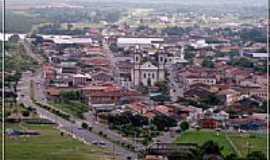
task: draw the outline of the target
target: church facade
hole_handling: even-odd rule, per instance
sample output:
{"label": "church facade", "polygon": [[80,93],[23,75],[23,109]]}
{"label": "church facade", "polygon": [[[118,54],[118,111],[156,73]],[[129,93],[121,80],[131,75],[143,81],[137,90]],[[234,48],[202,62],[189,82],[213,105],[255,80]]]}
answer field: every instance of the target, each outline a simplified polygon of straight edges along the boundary
{"label": "church facade", "polygon": [[165,57],[164,59],[163,55],[159,55],[158,60],[158,64],[155,64],[148,60],[144,61],[143,60],[141,55],[137,53],[135,53],[134,56],[134,66],[132,70],[132,80],[133,86],[137,86],[141,85],[149,87],[154,86],[157,81],[161,81],[165,80],[165,70],[164,63]]}

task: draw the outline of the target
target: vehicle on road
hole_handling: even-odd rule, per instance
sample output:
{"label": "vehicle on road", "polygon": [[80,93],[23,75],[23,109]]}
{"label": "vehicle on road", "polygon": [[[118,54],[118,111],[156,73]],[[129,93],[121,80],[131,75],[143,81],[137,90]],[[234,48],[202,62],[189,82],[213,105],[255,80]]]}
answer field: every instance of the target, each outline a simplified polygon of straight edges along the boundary
{"label": "vehicle on road", "polygon": [[96,141],[96,140],[92,142],[93,144],[101,147],[104,147],[108,144],[103,141]]}

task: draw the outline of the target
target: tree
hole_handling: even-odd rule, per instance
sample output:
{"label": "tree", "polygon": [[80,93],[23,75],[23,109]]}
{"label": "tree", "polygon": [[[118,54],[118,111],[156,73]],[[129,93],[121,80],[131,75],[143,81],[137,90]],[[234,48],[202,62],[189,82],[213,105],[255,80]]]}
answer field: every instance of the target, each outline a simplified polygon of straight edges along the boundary
{"label": "tree", "polygon": [[170,96],[168,95],[160,94],[162,95],[158,95],[150,98],[153,100],[159,102],[161,102],[162,105],[164,102],[165,101],[170,101]]}
{"label": "tree", "polygon": [[81,93],[78,91],[62,91],[60,94],[60,95],[62,99],[67,101],[68,100],[80,100],[81,97]]}
{"label": "tree", "polygon": [[159,88],[159,92],[160,92],[165,95],[168,95],[169,93],[169,86],[167,81],[157,81],[155,84],[155,86]]}
{"label": "tree", "polygon": [[92,131],[93,127],[89,126],[88,129],[90,131]]}
{"label": "tree", "polygon": [[29,117],[30,116],[30,112],[26,110],[27,111],[23,111],[22,114],[24,117]]}
{"label": "tree", "polygon": [[129,118],[132,114],[129,112],[124,112],[124,113],[117,115],[108,115],[108,122],[112,124],[113,125],[121,125],[130,123],[130,119]]}
{"label": "tree", "polygon": [[255,152],[250,152],[252,153],[248,154],[246,159],[249,160],[266,160],[267,159],[265,154],[263,152],[259,151],[253,151]]}
{"label": "tree", "polygon": [[205,67],[210,68],[214,68],[214,63],[210,60],[208,59],[204,59],[202,63],[202,66]]}
{"label": "tree", "polygon": [[10,36],[8,40],[9,42],[16,43],[20,40],[20,38],[18,34],[13,34],[15,35]]}
{"label": "tree", "polygon": [[242,57],[238,59],[234,59],[230,62],[228,64],[235,66],[237,66],[245,68],[250,68],[254,67],[254,65],[252,61],[247,58],[243,57]]}
{"label": "tree", "polygon": [[141,83],[140,83],[137,89],[137,90],[143,94],[148,94],[149,92],[149,91],[148,87],[145,86]]}
{"label": "tree", "polygon": [[184,58],[190,61],[192,61],[195,56],[196,56],[196,52],[192,51],[191,51],[191,47],[189,47],[190,49],[188,50],[187,48],[184,53]]}
{"label": "tree", "polygon": [[181,121],[180,127],[182,131],[185,131],[189,129],[189,123],[187,121],[183,121],[182,123]]}
{"label": "tree", "polygon": [[220,147],[216,142],[212,141],[208,141],[204,143],[200,148],[200,153],[202,156],[207,155],[213,154],[214,155],[221,155],[221,150],[222,152],[223,147]]}
{"label": "tree", "polygon": [[101,131],[100,130],[98,134],[101,136],[103,136],[103,132]]}
{"label": "tree", "polygon": [[116,52],[115,53],[119,51],[119,48],[118,48],[116,43],[112,43],[109,47],[112,52]]}
{"label": "tree", "polygon": [[221,101],[216,95],[212,94],[211,94],[206,98],[201,100],[201,102],[206,104],[209,105],[217,105],[221,103]]}
{"label": "tree", "polygon": [[177,126],[177,121],[174,119],[165,115],[158,115],[153,118],[152,123],[156,126],[159,131],[162,131],[170,127],[174,127]]}
{"label": "tree", "polygon": [[138,127],[144,126],[142,125],[147,125],[148,123],[148,119],[147,118],[142,116],[138,114],[135,115],[130,118],[131,119],[131,123],[135,126]]}
{"label": "tree", "polygon": [[267,64],[263,64],[265,65],[255,65],[254,70],[255,68],[255,71],[262,73],[267,73]]}
{"label": "tree", "polygon": [[228,55],[232,58],[240,55],[239,54],[238,52],[234,52],[232,51],[226,54]]}
{"label": "tree", "polygon": [[246,28],[240,31],[240,38],[244,41],[250,41],[261,42],[266,43],[267,39],[267,33],[266,33],[267,31],[263,29],[253,27],[250,29],[246,29]]}
{"label": "tree", "polygon": [[238,160],[239,158],[236,154],[232,153],[232,154],[226,156],[224,160]]}
{"label": "tree", "polygon": [[88,128],[88,124],[84,122],[81,124],[81,126],[82,128],[87,129]]}
{"label": "tree", "polygon": [[147,125],[148,123],[148,119],[145,117],[138,114],[134,115],[130,112],[123,112],[122,114],[116,115],[109,115],[108,117],[108,121],[111,125],[112,123],[112,127],[119,125],[131,124],[133,126],[138,127],[142,127],[143,125]]}

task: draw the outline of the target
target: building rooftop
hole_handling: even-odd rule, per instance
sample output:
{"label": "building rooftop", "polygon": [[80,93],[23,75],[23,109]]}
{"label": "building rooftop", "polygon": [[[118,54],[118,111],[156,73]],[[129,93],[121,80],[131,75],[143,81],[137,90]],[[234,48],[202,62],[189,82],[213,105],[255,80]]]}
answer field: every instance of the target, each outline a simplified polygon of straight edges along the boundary
{"label": "building rooftop", "polygon": [[135,44],[133,45],[140,44],[152,44],[154,42],[162,42],[165,40],[162,38],[128,38],[122,37],[124,38],[118,38],[117,40],[117,44]]}

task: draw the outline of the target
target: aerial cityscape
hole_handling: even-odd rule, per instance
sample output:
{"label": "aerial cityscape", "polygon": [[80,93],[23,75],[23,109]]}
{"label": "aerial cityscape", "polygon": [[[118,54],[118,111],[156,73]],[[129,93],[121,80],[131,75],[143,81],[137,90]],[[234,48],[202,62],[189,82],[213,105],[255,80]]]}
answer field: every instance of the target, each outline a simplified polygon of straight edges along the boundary
{"label": "aerial cityscape", "polygon": [[1,18],[1,33],[0,40],[4,47],[1,51],[2,105],[1,116],[3,120],[1,124],[2,137],[1,157],[7,160],[269,160],[269,145],[268,134],[269,127],[268,110],[269,98],[268,94],[269,56],[268,32],[269,22],[267,0],[149,0],[23,0],[9,0],[1,4]]}

